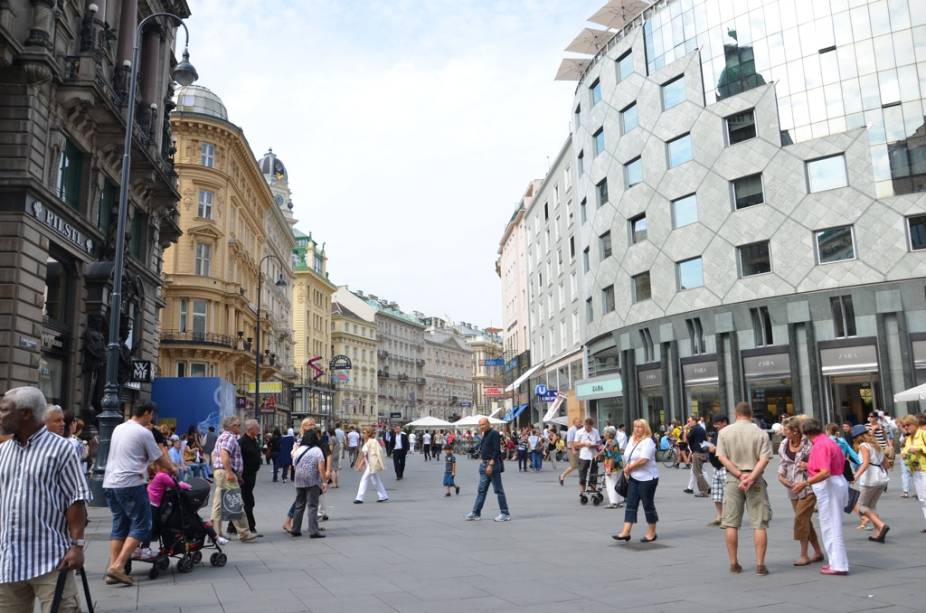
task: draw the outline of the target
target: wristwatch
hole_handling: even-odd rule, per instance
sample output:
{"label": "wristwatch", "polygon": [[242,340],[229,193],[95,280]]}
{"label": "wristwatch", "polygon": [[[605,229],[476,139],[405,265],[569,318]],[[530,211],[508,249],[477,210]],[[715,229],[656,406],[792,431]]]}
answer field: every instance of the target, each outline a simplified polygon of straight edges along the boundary
{"label": "wristwatch", "polygon": [[86,540],[82,538],[80,539],[71,539],[70,543],[72,547],[77,547],[84,548],[86,544]]}

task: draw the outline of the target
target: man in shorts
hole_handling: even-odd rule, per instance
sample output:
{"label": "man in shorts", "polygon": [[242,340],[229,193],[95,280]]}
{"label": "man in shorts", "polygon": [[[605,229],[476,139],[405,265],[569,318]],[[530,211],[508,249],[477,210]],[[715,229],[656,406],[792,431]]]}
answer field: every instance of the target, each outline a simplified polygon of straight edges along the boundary
{"label": "man in shorts", "polygon": [[139,402],[133,407],[131,419],[117,426],[113,432],[102,486],[112,515],[112,524],[109,563],[106,574],[107,582],[134,585],[134,580],[124,572],[124,567],[140,544],[148,539],[151,528],[151,508],[147,492],[147,469],[149,464],[156,463],[176,478],[177,470],[160,448],[148,427],[152,420],[156,406],[153,402]]}
{"label": "man in shorts", "polygon": [[594,420],[590,417],[585,420],[584,428],[577,430],[573,445],[577,451],[579,460],[579,492],[583,493],[588,482],[589,491],[596,491],[598,470],[596,458],[601,438],[598,431],[594,426]]}
{"label": "man in shorts", "polygon": [[578,459],[577,452],[574,448],[574,443],[576,434],[582,423],[580,418],[576,417],[573,421],[572,425],[567,431],[565,444],[569,463],[567,467],[559,477],[560,486],[564,486],[564,479],[573,471],[578,469]]}
{"label": "man in shorts", "polygon": [[772,451],[769,436],[752,422],[752,410],[747,402],[739,402],[735,409],[735,422],[719,431],[716,454],[718,459],[726,469],[727,475],[724,491],[722,526],[726,531],[726,543],[730,564],[730,572],[736,574],[742,571],[737,555],[739,531],[745,510],[748,514],[753,529],[756,554],[756,574],[763,577],[769,573],[765,565],[767,545],[767,527],[772,515],[767,490],[767,485],[762,475],[772,456]]}
{"label": "man in shorts", "polygon": [[706,526],[708,527],[717,527],[721,526],[723,515],[723,508],[724,492],[726,480],[726,470],[721,462],[717,459],[717,440],[720,431],[728,425],[728,417],[722,413],[713,416],[714,432],[708,436],[708,455],[709,461],[714,468],[714,472],[711,487],[711,496],[715,509],[715,519]]}

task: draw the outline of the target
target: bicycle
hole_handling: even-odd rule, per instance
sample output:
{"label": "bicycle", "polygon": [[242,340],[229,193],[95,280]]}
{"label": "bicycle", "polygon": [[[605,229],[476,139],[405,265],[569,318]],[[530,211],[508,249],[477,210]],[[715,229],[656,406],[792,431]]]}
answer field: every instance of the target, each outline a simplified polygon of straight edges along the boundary
{"label": "bicycle", "polygon": [[674,446],[666,450],[656,450],[656,462],[662,462],[666,468],[678,467],[679,462],[678,451]]}

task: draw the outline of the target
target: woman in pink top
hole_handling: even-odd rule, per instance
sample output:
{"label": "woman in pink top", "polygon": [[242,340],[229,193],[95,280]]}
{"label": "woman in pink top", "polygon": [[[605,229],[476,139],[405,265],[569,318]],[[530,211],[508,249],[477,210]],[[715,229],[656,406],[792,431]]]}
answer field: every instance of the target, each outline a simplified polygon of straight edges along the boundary
{"label": "woman in pink top", "polygon": [[849,568],[842,530],[842,512],[848,501],[848,484],[843,476],[845,457],[840,447],[825,434],[821,422],[810,417],[802,422],[801,431],[813,444],[807,463],[808,479],[794,485],[793,492],[798,493],[808,486],[812,487],[816,496],[823,543],[829,563],[821,568],[821,574],[843,576],[848,575]]}

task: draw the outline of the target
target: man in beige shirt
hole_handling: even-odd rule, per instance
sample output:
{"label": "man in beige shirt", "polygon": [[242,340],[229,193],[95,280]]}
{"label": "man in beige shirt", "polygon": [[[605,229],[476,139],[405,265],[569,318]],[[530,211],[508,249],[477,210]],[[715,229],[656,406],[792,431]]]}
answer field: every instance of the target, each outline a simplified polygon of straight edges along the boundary
{"label": "man in beige shirt", "polygon": [[762,576],[769,574],[765,565],[767,545],[767,527],[772,515],[767,492],[767,485],[762,475],[772,456],[772,451],[769,436],[752,422],[752,410],[747,402],[739,402],[735,409],[735,423],[719,431],[716,455],[728,472],[724,491],[722,527],[726,530],[726,541],[731,573],[739,573],[743,570],[738,561],[738,531],[741,526],[744,510],[748,512],[753,529],[756,555],[756,574]]}

